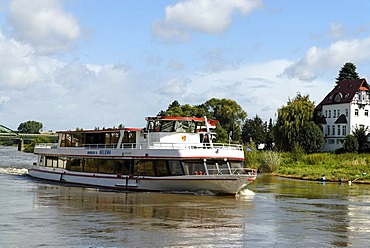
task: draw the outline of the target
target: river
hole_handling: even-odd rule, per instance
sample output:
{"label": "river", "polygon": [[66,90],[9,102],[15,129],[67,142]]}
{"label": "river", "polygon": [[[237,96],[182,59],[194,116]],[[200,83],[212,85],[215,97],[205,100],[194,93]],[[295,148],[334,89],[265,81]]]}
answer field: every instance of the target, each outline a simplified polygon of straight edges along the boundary
{"label": "river", "polygon": [[262,174],[248,188],[255,193],[244,196],[210,196],[179,194],[149,193],[132,193],[105,191],[92,188],[65,186],[34,179],[29,177],[26,170],[36,159],[35,155],[19,152],[13,147],[0,147],[0,247],[289,247],[367,247],[370,242],[370,185],[313,182],[287,179]]}

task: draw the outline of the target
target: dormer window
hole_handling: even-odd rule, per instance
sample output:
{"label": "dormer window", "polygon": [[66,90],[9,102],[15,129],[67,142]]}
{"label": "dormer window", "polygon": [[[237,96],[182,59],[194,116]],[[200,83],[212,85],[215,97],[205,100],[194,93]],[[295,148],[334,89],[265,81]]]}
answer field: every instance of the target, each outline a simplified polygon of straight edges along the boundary
{"label": "dormer window", "polygon": [[347,99],[349,97],[349,93],[346,93],[344,97],[345,98]]}
{"label": "dormer window", "polygon": [[329,100],[332,100],[333,99],[333,95],[330,95],[329,98]]}

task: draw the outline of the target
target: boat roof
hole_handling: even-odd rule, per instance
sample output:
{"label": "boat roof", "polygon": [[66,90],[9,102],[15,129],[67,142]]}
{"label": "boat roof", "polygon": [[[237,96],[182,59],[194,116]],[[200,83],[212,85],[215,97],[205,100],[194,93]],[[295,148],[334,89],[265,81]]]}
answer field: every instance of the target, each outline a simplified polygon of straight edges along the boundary
{"label": "boat roof", "polygon": [[[174,116],[157,116],[155,117],[146,117],[147,122],[148,121],[157,120],[177,121],[188,121],[201,122],[205,122],[205,118],[201,117],[192,117]],[[208,120],[209,123],[214,123],[218,122],[218,120]]]}
{"label": "boat roof", "polygon": [[62,131],[58,131],[55,133],[108,133],[119,132],[120,130],[129,131],[140,131],[143,129],[141,128],[108,128],[106,129],[88,130],[77,130],[71,131],[73,130]]}

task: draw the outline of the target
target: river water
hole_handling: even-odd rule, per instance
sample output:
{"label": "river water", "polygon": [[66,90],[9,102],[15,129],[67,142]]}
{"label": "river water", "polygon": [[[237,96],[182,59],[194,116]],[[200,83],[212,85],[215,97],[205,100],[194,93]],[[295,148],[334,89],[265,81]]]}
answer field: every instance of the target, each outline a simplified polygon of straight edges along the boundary
{"label": "river water", "polygon": [[154,193],[126,193],[60,185],[30,178],[26,170],[36,159],[35,155],[19,152],[13,147],[0,147],[0,247],[289,247],[368,247],[370,243],[370,185],[327,183],[293,180],[265,175],[259,175],[258,179],[249,186],[250,192],[245,196],[212,196]]}

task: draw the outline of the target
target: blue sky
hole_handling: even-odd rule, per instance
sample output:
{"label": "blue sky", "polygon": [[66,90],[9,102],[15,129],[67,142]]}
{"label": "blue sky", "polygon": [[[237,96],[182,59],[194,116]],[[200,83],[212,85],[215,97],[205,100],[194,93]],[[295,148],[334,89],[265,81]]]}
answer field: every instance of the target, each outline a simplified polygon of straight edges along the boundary
{"label": "blue sky", "polygon": [[116,126],[123,124],[128,127],[144,127],[144,117],[156,115],[160,110],[165,110],[172,101],[177,100],[182,104],[198,105],[214,97],[235,100],[247,113],[250,119],[257,115],[266,121],[276,118],[277,110],[298,93],[309,94],[311,100],[318,104],[333,87],[340,68],[347,62],[354,62],[360,76],[369,80],[370,70],[370,20],[368,13],[370,2],[355,0],[313,0],[307,1],[291,0],[185,0],[179,1],[103,0],[1,0],[0,6],[0,124],[16,129],[21,122],[35,120],[43,123],[45,130],[57,130]]}

